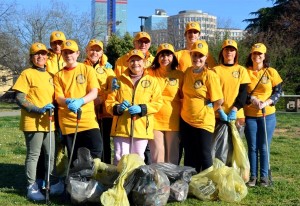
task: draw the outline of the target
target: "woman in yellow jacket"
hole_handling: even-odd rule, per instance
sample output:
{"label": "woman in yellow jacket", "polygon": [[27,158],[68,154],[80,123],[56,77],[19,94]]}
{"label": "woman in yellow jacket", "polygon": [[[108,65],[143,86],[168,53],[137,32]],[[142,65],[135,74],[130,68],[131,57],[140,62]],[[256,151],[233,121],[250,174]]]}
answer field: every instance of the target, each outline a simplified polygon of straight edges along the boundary
{"label": "woman in yellow jacket", "polygon": [[135,153],[139,155],[144,159],[144,153],[149,139],[153,139],[154,117],[154,113],[158,112],[162,105],[162,101],[161,90],[156,78],[150,76],[144,68],[144,54],[139,50],[134,49],[129,52],[128,59],[128,67],[118,79],[119,89],[109,94],[105,103],[108,112],[113,115],[113,122],[111,132],[114,142],[114,164],[117,165],[122,156],[126,154]]}
{"label": "woman in yellow jacket", "polygon": [[154,127],[154,139],[149,141],[151,156],[152,163],[165,162],[176,164],[178,164],[179,158],[179,145],[180,141],[179,134],[179,125],[181,106],[182,92],[181,90],[183,81],[183,77],[184,73],[177,69],[178,65],[178,61],[175,55],[174,49],[172,45],[167,43],[163,43],[158,47],[156,56],[151,66],[148,70],[150,75],[157,79],[162,90],[163,101],[163,105],[159,112],[154,115],[155,122]]}
{"label": "woman in yellow jacket", "polygon": [[112,91],[111,84],[112,80],[115,76],[114,71],[109,67],[107,67],[108,59],[103,50],[104,49],[103,44],[100,40],[93,39],[89,41],[89,42],[86,48],[87,57],[84,62],[84,64],[91,66],[95,69],[97,77],[100,87],[97,98],[94,100],[95,110],[100,130],[102,134],[103,144],[102,161],[108,164],[111,164],[111,155],[110,138],[110,134],[112,122],[112,116],[106,110],[105,105],[105,101],[107,97],[108,93]]}
{"label": "woman in yellow jacket", "polygon": [[191,57],[193,66],[188,68],[185,73],[182,90],[183,92],[183,101],[181,113],[180,131],[184,149],[184,165],[194,167],[198,173],[199,172],[212,166],[213,163],[211,153],[213,133],[215,126],[215,116],[214,111],[220,108],[220,107],[223,102],[223,96],[218,76],[206,66],[206,61],[208,53],[208,46],[205,41],[199,40],[194,43],[194,44],[191,50]]}

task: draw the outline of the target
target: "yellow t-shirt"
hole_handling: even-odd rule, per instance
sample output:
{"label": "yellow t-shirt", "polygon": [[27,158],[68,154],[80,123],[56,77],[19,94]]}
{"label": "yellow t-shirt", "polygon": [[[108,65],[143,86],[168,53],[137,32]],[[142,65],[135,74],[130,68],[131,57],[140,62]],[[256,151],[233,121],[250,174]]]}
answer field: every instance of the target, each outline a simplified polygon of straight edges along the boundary
{"label": "yellow t-shirt", "polygon": [[[178,69],[184,72],[187,68],[192,66],[192,62],[190,54],[190,51],[186,49],[182,50],[180,50],[176,52],[175,51],[175,55],[178,60],[179,64]],[[214,59],[212,55],[209,53],[206,61],[209,68],[212,68],[217,65],[216,64]]]}
{"label": "yellow t-shirt", "polygon": [[150,75],[157,79],[162,91],[163,103],[162,107],[154,116],[155,121],[154,124],[154,129],[162,131],[179,131],[179,124],[181,107],[182,91],[181,92],[183,81],[183,72],[179,70],[175,70],[167,71],[161,68],[155,69],[157,70],[148,69]]}
{"label": "yellow t-shirt", "polygon": [[184,75],[183,92],[183,103],[181,112],[181,116],[183,120],[192,126],[197,128],[201,128],[213,133],[215,125],[215,118],[214,109],[206,105],[206,101],[208,100],[211,102],[213,102],[223,98],[222,90],[220,84],[220,80],[218,76],[212,71],[208,69],[204,69],[201,73],[193,73],[193,68],[189,67],[186,71]]}
{"label": "yellow t-shirt", "polygon": [[[95,88],[99,89],[99,85],[96,73],[94,69],[90,66],[86,65],[82,63],[78,63],[76,67],[71,70],[63,69],[56,73],[54,77],[55,93],[55,98],[61,97],[68,98],[81,98],[88,94],[91,89]],[[63,105],[59,105],[58,111],[59,119],[59,124],[63,135],[70,134],[75,132],[76,121],[77,115],[70,111],[65,104]],[[96,118],[94,107],[94,102],[92,101],[81,106],[82,113],[81,118],[78,129],[78,132],[87,130],[95,128],[99,128]]]}
{"label": "yellow t-shirt", "polygon": [[[213,68],[214,71],[216,72],[220,79],[223,94],[224,98],[224,102],[222,106],[224,112],[228,114],[232,108],[233,105],[239,92],[240,84],[245,84],[250,83],[250,79],[246,69],[242,66],[237,64],[236,65],[230,66],[220,65]],[[239,111],[236,115],[240,116]],[[218,114],[216,111],[216,115],[218,118]]]}
{"label": "yellow t-shirt", "polygon": [[[254,91],[253,91],[252,96],[254,96],[262,101],[267,101],[265,100],[269,99],[272,94],[272,88],[282,82],[282,80],[280,76],[277,71],[273,68],[268,68],[265,74],[264,73],[265,69],[263,69],[257,72],[253,71],[252,68],[248,68],[247,71],[249,75],[251,80],[251,84],[248,84],[247,91],[249,93],[253,90],[255,86],[257,85]],[[253,107],[251,103],[250,105],[245,105],[244,110],[246,116],[257,117],[263,116],[262,115],[262,111]],[[267,115],[274,113],[276,111],[275,106],[267,106],[265,109]],[[263,77],[262,78],[259,84],[257,86],[258,81],[259,81],[261,77]]]}
{"label": "yellow t-shirt", "polygon": [[[26,94],[26,100],[30,102],[36,106],[41,108],[48,104],[53,102],[54,94],[53,77],[47,72],[43,72],[33,68],[28,68],[23,71],[17,80],[13,88],[13,89],[21,92]],[[49,111],[43,114],[39,114],[34,112],[28,112],[22,108],[21,111],[20,130],[25,131],[49,131],[50,122],[49,117]],[[51,126],[51,130],[54,131],[55,129],[54,125],[54,121],[53,121]],[[54,117],[52,119],[54,120]]]}
{"label": "yellow t-shirt", "polygon": [[[125,54],[117,59],[117,62],[116,60],[114,71],[117,77],[120,77],[123,72],[128,68],[128,60],[127,62],[128,57],[128,53]],[[144,68],[146,68],[150,67],[154,59],[154,55],[153,57],[152,54],[149,53],[151,52],[147,52],[147,53],[144,60]]]}
{"label": "yellow t-shirt", "polygon": [[65,63],[61,55],[62,54],[58,54],[51,52],[51,49],[48,55],[48,59],[46,63],[47,68],[46,66],[48,72],[53,75],[54,75],[59,71],[65,66]]}

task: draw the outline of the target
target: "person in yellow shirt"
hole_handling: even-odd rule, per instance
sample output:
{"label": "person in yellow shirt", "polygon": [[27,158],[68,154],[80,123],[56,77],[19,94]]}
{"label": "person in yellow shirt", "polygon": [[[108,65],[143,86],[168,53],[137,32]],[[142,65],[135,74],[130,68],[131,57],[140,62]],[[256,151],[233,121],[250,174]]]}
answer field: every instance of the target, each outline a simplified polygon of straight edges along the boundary
{"label": "person in yellow shirt", "polygon": [[[138,32],[135,36],[133,41],[134,49],[141,50],[144,56],[144,67],[147,68],[151,65],[154,59],[154,57],[149,51],[149,49],[151,45],[151,39],[150,35],[146,32]],[[114,70],[117,77],[121,76],[122,73],[126,70],[128,65],[127,61],[129,53],[127,53],[117,59]]]}
{"label": "person in yellow shirt", "polygon": [[53,75],[62,69],[65,65],[64,61],[61,54],[61,48],[63,43],[66,39],[65,34],[61,31],[53,31],[50,36],[50,46],[47,63],[47,71]]}
{"label": "person in yellow shirt", "polygon": [[111,136],[113,137],[114,145],[114,164],[117,165],[123,155],[128,154],[135,153],[144,159],[144,153],[149,139],[153,139],[154,118],[154,114],[159,111],[162,105],[162,101],[161,90],[157,79],[149,75],[147,71],[144,67],[144,54],[139,50],[134,49],[129,52],[127,61],[128,63],[128,67],[118,79],[119,89],[109,94],[105,103],[107,111],[113,116],[113,122],[111,132]]}
{"label": "person in yellow shirt", "polygon": [[[246,63],[247,71],[250,77],[251,82],[247,87],[248,98],[247,105],[244,106],[244,110],[246,118],[245,135],[248,146],[248,155],[250,163],[250,180],[247,185],[251,187],[256,185],[258,181],[258,173],[260,174],[260,185],[265,187],[270,185],[269,173],[270,149],[272,138],[276,125],[275,105],[278,101],[282,92],[282,80],[276,69],[269,67],[269,59],[266,46],[262,43],[257,43],[252,46],[251,52],[248,57]],[[266,114],[262,114],[264,110]],[[260,162],[260,167],[257,166]],[[260,168],[259,173],[257,168]]]}
{"label": "person in yellow shirt", "polygon": [[91,66],[95,69],[97,77],[100,87],[97,98],[94,101],[95,106],[95,110],[99,126],[102,133],[103,149],[102,161],[108,164],[111,164],[111,155],[110,138],[110,134],[112,122],[112,116],[106,110],[105,105],[105,101],[108,95],[112,90],[111,82],[115,75],[114,71],[106,66],[108,61],[107,56],[103,52],[104,47],[102,41],[95,39],[91,39],[86,47],[86,51],[87,57],[84,61],[84,64]]}
{"label": "person in yellow shirt", "polygon": [[247,84],[251,82],[246,69],[242,66],[238,64],[238,47],[236,41],[229,39],[223,41],[221,52],[219,54],[219,65],[213,68],[213,69],[217,74],[219,76],[223,94],[224,98],[224,102],[221,109],[220,108],[216,114],[217,121],[214,136],[214,145],[217,145],[213,150],[213,157],[219,159],[223,162],[228,166],[231,166],[233,148],[232,143],[232,137],[231,132],[227,131],[223,132],[224,125],[231,121],[236,121],[238,114],[246,103],[247,91],[246,92]]}
{"label": "person in yellow shirt", "polygon": [[172,45],[167,43],[163,43],[158,47],[156,55],[151,67],[148,68],[149,74],[157,79],[161,88],[162,92],[163,100],[163,105],[161,109],[154,116],[155,123],[154,124],[154,139],[149,141],[150,150],[152,163],[165,162],[176,164],[178,164],[179,158],[179,145],[180,141],[179,134],[179,125],[181,105],[182,93],[181,89],[183,82],[183,71],[177,70],[178,62]]}
{"label": "person in yellow shirt", "polygon": [[182,90],[183,92],[183,100],[181,114],[180,129],[184,150],[184,165],[194,167],[198,173],[199,172],[212,166],[212,156],[211,152],[214,128],[215,128],[215,115],[214,111],[220,109],[221,105],[223,102],[223,96],[219,78],[216,74],[206,66],[206,61],[208,53],[208,46],[206,42],[202,40],[196,41],[191,49],[191,57],[193,66],[188,68],[184,74],[184,78]]}
{"label": "person in yellow shirt", "polygon": [[[178,51],[175,53],[177,58],[179,62],[179,66],[178,69],[184,72],[188,67],[192,66],[192,62],[190,54],[191,49],[193,44],[200,38],[201,34],[200,24],[197,22],[193,22],[193,21],[187,23],[185,29],[185,33],[184,33],[186,41],[186,48]],[[214,59],[212,55],[209,52],[208,55],[206,62],[207,63],[209,68],[212,68],[217,65],[216,64]]]}
{"label": "person in yellow shirt", "polygon": [[[151,47],[151,39],[150,35],[146,32],[138,32],[135,36],[133,42],[134,49],[141,50],[144,55],[144,68],[148,68],[152,63],[154,59],[154,57],[149,51],[150,45]],[[121,76],[122,73],[127,69],[128,65],[127,61],[128,59],[128,53],[127,53],[117,59],[114,70],[117,77]],[[151,165],[151,159],[150,155],[149,146],[147,146],[145,153],[145,163],[149,165],[150,163]],[[113,84],[114,88],[115,84]]]}
{"label": "person in yellow shirt", "polygon": [[[30,51],[30,60],[32,64],[32,67],[25,69],[18,78],[12,89],[16,92],[16,98],[17,104],[21,107],[20,130],[22,130],[24,134],[26,142],[26,151],[25,170],[27,181],[27,197],[31,200],[38,201],[45,200],[45,196],[41,192],[36,182],[36,175],[38,159],[42,150],[44,151],[44,168],[50,168],[51,180],[54,173],[54,156],[55,146],[54,131],[55,129],[53,121],[51,125],[52,130],[50,130],[49,113],[54,107],[53,103],[54,95],[53,79],[50,73],[46,72],[46,63],[48,50],[44,44],[38,42],[31,44]],[[51,194],[54,194],[58,191],[51,185]],[[44,173],[44,177],[47,177],[47,169]],[[50,166],[47,164],[50,157]],[[50,133],[51,132],[53,138],[50,139]],[[50,146],[50,140],[51,142],[51,149]]]}
{"label": "person in yellow shirt", "polygon": [[77,150],[81,147],[85,147],[90,150],[90,153],[93,158],[101,158],[102,152],[102,139],[94,108],[94,101],[97,97],[100,87],[97,78],[96,71],[90,66],[77,62],[77,59],[80,53],[77,43],[73,40],[66,40],[62,46],[62,56],[66,64],[66,66],[54,75],[55,96],[58,106],[59,123],[64,140],[65,138],[69,158],[71,153],[77,120],[77,113],[80,108],[82,112],[80,121],[78,124],[77,136],[74,147],[72,159],[68,160],[72,162],[77,158]]}

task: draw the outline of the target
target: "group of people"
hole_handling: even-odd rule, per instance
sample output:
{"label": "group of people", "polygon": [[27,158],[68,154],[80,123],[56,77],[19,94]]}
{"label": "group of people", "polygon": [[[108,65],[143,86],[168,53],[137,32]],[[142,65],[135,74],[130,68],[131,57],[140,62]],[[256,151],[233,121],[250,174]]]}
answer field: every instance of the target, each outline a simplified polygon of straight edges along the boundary
{"label": "group of people", "polygon": [[[37,163],[41,152],[44,152],[45,168],[50,168],[51,182],[50,194],[58,193],[55,166],[58,144],[55,140],[62,139],[70,158],[71,151],[74,155],[69,161],[73,162],[76,158],[78,148],[85,147],[89,149],[93,158],[101,158],[103,162],[111,164],[110,138],[113,137],[114,151],[113,164],[117,165],[123,155],[135,153],[145,159],[145,153],[149,148],[152,163],[164,162],[179,164],[184,153],[184,165],[193,167],[199,172],[212,166],[215,156],[230,166],[230,148],[232,144],[230,138],[217,138],[219,127],[240,117],[246,118],[245,135],[247,140],[251,175],[248,186],[256,186],[258,178],[258,156],[260,160],[260,184],[268,187],[269,149],[276,122],[275,105],[281,94],[281,79],[277,71],[269,66],[266,46],[261,43],[254,44],[247,59],[246,68],[238,64],[238,47],[236,41],[228,39],[224,41],[219,56],[218,66],[209,52],[208,44],[203,40],[199,40],[201,32],[199,22],[188,22],[185,29],[186,49],[175,51],[173,45],[165,43],[159,45],[155,57],[150,53],[151,37],[147,32],[139,32],[133,39],[134,48],[117,60],[113,69],[104,53],[103,42],[93,38],[86,47],[87,58],[81,63],[77,61],[80,51],[75,40],[66,39],[62,31],[54,31],[50,37],[51,50],[41,43],[33,43],[30,48],[30,59],[32,67],[24,70],[13,87],[16,92],[16,99],[21,108],[20,128],[24,133],[27,150],[25,165],[28,188],[27,197],[33,200],[41,200],[45,199],[36,182]],[[216,140],[228,145],[219,158],[212,147]],[[51,123],[56,132],[50,130],[49,115],[53,108],[56,120]],[[50,133],[56,137],[51,139],[50,147]],[[267,139],[265,135],[265,126],[267,131]],[[79,123],[77,117],[81,114]]]}

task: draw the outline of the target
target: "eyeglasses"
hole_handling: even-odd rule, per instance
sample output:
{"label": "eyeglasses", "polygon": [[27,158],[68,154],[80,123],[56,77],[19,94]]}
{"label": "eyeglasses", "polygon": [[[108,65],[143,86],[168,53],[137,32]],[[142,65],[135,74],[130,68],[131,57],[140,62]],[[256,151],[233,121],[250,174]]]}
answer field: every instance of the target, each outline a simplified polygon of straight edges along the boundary
{"label": "eyeglasses", "polygon": [[149,44],[151,42],[147,40],[138,40],[138,43],[141,44]]}
{"label": "eyeglasses", "polygon": [[33,56],[37,56],[41,55],[42,56],[46,56],[47,54],[47,52],[41,51],[43,52],[38,52],[34,54],[33,55]]}

